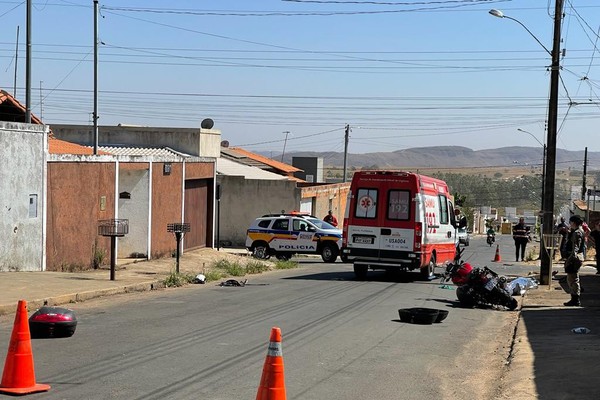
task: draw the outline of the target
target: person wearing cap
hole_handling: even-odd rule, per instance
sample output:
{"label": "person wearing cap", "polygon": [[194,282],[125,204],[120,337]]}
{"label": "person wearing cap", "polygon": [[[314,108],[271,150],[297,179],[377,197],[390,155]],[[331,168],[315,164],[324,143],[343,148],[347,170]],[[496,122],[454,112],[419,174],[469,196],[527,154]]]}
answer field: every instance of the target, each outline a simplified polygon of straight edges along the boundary
{"label": "person wearing cap", "polygon": [[580,296],[581,290],[579,278],[579,270],[582,265],[583,259],[584,233],[582,226],[583,220],[578,215],[574,215],[569,219],[570,229],[567,240],[566,249],[567,258],[564,265],[564,268],[567,275],[567,281],[572,299],[564,304],[566,306],[580,306]]}
{"label": "person wearing cap", "polygon": [[324,221],[337,228],[338,222],[336,218],[332,213],[332,210],[329,210],[327,215],[323,218],[323,222]]}
{"label": "person wearing cap", "polygon": [[516,253],[516,261],[519,262],[519,254],[521,257],[521,261],[525,261],[525,252],[527,244],[530,240],[530,228],[525,224],[524,217],[520,217],[518,223],[513,228],[513,238],[515,243]]}

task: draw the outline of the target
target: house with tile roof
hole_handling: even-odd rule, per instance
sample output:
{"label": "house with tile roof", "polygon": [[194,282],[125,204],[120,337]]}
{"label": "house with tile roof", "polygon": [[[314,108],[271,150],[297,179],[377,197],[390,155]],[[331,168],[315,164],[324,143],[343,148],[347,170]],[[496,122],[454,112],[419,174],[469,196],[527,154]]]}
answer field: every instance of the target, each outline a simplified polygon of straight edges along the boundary
{"label": "house with tile roof", "polygon": [[[23,124],[25,108],[7,92],[0,92],[0,115],[9,121],[0,122],[0,159],[12,161],[0,163],[0,209],[5,214],[0,220],[0,241],[12,244],[0,250],[0,270],[69,270],[93,268],[100,263],[109,263],[110,238],[99,235],[98,227],[102,220],[125,219],[129,222],[129,233],[117,241],[118,258],[130,256],[152,258],[172,254],[176,246],[175,237],[167,229],[167,224],[189,222],[192,228],[183,239],[183,249],[213,246],[213,235],[215,171],[215,157],[201,157],[162,147],[120,146],[104,147],[94,156],[92,147],[59,138],[36,117],[32,115],[32,124]],[[210,140],[197,145],[211,146]]]}

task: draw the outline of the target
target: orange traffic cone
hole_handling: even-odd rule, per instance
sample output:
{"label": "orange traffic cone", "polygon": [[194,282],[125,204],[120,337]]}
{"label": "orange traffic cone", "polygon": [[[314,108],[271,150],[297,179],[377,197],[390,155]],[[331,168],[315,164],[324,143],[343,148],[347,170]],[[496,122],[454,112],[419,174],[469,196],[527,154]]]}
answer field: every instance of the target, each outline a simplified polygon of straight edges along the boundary
{"label": "orange traffic cone", "polygon": [[493,258],[493,262],[501,262],[501,258],[499,250],[499,245],[497,245],[497,247],[494,259]]}
{"label": "orange traffic cone", "polygon": [[270,341],[268,349],[268,353],[264,364],[261,379],[257,393],[256,400],[286,400],[286,394],[284,378],[284,368],[281,341],[281,329],[274,326],[271,330]]}
{"label": "orange traffic cone", "polygon": [[45,384],[36,384],[35,379],[34,366],[26,302],[25,300],[20,300],[18,305],[11,337],[0,386],[0,393],[6,393],[20,395],[50,390],[50,386]]}

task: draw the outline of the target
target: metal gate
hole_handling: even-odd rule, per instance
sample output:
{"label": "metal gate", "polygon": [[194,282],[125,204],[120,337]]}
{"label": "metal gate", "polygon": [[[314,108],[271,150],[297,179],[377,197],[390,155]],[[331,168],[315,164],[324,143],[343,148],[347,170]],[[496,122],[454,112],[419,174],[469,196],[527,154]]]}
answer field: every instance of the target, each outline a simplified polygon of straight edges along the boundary
{"label": "metal gate", "polygon": [[209,219],[209,205],[211,202],[208,196],[209,192],[208,180],[203,179],[199,180],[185,180],[184,222],[189,222],[191,227],[190,232],[186,233],[184,240],[184,249],[189,249],[207,246],[208,231],[212,218]]}

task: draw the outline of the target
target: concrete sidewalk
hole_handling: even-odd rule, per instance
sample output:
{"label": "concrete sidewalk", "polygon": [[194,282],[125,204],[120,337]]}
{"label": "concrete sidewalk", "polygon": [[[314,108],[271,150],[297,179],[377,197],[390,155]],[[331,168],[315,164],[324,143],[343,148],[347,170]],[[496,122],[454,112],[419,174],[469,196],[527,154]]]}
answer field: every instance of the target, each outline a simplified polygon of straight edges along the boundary
{"label": "concrete sidewalk", "polygon": [[[523,298],[519,321],[516,327],[512,355],[504,381],[502,382],[503,390],[498,397],[504,399],[600,399],[600,386],[597,381],[600,370],[600,275],[595,274],[596,270],[588,261],[580,271],[582,287],[585,289],[581,296],[582,307],[566,307],[562,304],[570,299],[570,295],[565,291],[567,282],[561,282],[560,278],[566,277],[564,273],[559,273],[552,282],[551,287],[546,286],[528,291]],[[585,327],[591,331],[587,334],[576,334],[571,329]],[[556,270],[562,271],[562,266]]]}
{"label": "concrete sidewalk", "polygon": [[[176,263],[175,257],[141,261],[131,260],[118,260],[114,281],[110,281],[110,268],[105,268],[81,272],[0,272],[0,315],[15,313],[18,301],[22,299],[27,300],[29,312],[42,306],[46,301],[48,305],[61,305],[79,302],[99,297],[131,292],[152,290],[164,287],[164,281],[171,272],[175,271]],[[236,260],[240,257],[250,255],[245,249],[223,249],[219,251],[212,249],[200,249],[187,252],[180,257],[180,272],[197,274],[202,272],[214,262],[224,258]]]}

